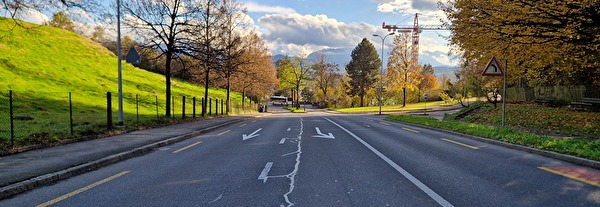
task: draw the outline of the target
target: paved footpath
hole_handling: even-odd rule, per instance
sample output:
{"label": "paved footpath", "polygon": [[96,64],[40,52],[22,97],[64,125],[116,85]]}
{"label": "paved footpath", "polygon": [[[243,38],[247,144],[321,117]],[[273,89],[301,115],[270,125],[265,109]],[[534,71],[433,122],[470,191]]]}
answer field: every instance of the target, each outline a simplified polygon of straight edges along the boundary
{"label": "paved footpath", "polygon": [[55,147],[29,151],[22,153],[0,157],[0,200],[40,186],[46,185],[127,159],[144,154],[160,147],[178,142],[217,128],[253,118],[256,115],[246,115],[222,117],[203,120],[164,127],[136,131],[120,135],[64,145]]}

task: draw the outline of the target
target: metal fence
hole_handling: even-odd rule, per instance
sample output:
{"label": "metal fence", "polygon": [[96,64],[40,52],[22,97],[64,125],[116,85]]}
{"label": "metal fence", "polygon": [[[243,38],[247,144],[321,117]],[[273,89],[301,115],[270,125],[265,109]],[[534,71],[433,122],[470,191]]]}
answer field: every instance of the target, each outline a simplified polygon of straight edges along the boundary
{"label": "metal fence", "polygon": [[[36,92],[36,96],[32,97],[27,91],[0,92],[0,150],[29,145],[47,145],[74,139],[93,138],[117,127],[118,120],[118,101],[116,93],[96,94],[92,92]],[[201,109],[205,100],[201,98],[181,96],[171,96],[171,117],[165,117],[165,102],[155,95],[123,94],[124,104],[123,108],[124,113],[123,120],[125,126],[118,130],[130,130],[178,122],[185,119],[201,118],[202,114]],[[206,116],[217,116],[226,114],[225,100],[208,98]],[[257,110],[257,104],[248,99],[245,103],[232,102],[230,114],[241,114]],[[103,101],[97,97],[106,97]]]}

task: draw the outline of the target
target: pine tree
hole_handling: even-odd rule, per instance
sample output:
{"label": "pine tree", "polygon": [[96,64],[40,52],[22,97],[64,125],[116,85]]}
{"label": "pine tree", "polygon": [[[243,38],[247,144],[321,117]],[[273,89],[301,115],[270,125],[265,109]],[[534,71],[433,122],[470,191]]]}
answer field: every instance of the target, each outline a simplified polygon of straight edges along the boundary
{"label": "pine tree", "polygon": [[351,60],[346,66],[346,70],[350,78],[349,83],[351,87],[348,94],[352,95],[356,95],[360,97],[360,107],[364,106],[364,97],[369,89],[375,84],[377,80],[378,70],[381,66],[382,63],[376,50],[372,43],[365,38],[357,45],[351,54]]}

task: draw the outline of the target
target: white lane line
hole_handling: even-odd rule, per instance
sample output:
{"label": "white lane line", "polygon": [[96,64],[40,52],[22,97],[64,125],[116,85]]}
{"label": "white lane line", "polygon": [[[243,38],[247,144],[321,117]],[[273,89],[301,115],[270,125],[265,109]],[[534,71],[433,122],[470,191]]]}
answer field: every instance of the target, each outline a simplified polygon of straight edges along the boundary
{"label": "white lane line", "polygon": [[273,164],[273,162],[268,162],[265,166],[263,170],[260,175],[259,174],[258,180],[263,180],[263,183],[266,183],[268,176],[268,174]]}
{"label": "white lane line", "polygon": [[291,128],[287,128],[287,131],[291,131]]}
{"label": "white lane line", "polygon": [[211,204],[219,200],[223,197],[223,194],[220,194],[217,198],[212,201],[211,201],[207,204]]}
{"label": "white lane line", "polygon": [[337,126],[346,132],[373,152],[396,170],[405,177],[433,199],[442,206],[447,207],[452,207],[454,206],[439,195],[412,175],[390,159],[374,148],[369,144],[359,137],[350,131],[333,121],[325,117],[322,117]]}
{"label": "white lane line", "polygon": [[287,138],[282,138],[279,143],[280,144],[284,144]]}

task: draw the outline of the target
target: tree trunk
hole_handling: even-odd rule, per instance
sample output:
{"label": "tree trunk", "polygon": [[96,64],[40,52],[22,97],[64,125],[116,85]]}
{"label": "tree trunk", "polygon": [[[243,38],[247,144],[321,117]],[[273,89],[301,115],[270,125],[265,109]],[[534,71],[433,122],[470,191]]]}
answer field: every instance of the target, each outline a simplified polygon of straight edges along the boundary
{"label": "tree trunk", "polygon": [[[208,65],[209,64],[205,63],[206,68],[205,79],[205,85],[204,100],[202,108],[202,117],[204,117],[206,116],[207,108],[208,97],[209,81],[209,72]],[[206,60],[207,62],[209,61],[207,60]]]}
{"label": "tree trunk", "polygon": [[170,117],[171,115],[171,80],[170,82],[171,76],[171,64],[172,60],[171,55],[168,51],[166,54],[166,55],[165,78],[166,76],[166,111],[165,115],[166,117]]}
{"label": "tree trunk", "polygon": [[227,75],[227,87],[226,108],[226,114],[229,115],[230,107],[230,90],[231,92],[230,85],[230,73],[228,70]]}
{"label": "tree trunk", "polygon": [[403,88],[403,106],[401,107],[405,107],[406,103],[406,88]]}

